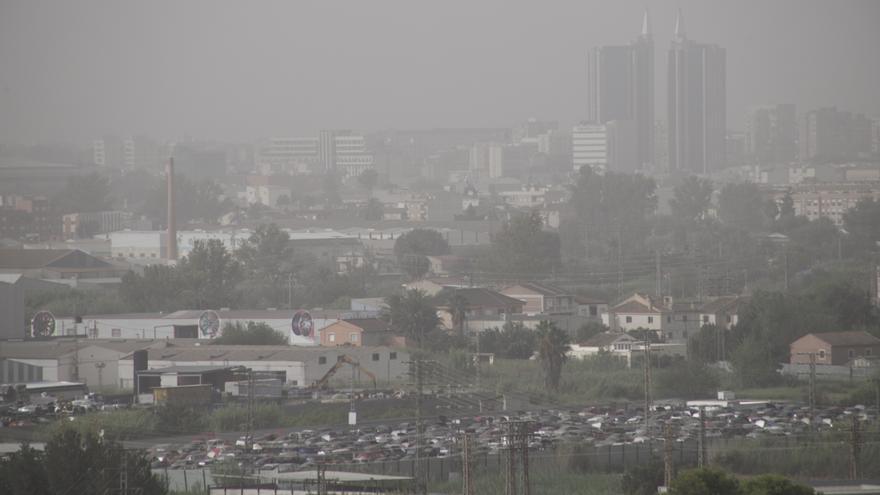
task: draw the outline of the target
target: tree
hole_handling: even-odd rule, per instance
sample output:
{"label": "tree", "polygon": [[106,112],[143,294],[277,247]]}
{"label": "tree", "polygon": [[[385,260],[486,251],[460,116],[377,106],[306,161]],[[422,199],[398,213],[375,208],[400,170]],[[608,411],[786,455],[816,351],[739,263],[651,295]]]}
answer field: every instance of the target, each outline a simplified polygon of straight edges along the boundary
{"label": "tree", "polygon": [[[195,183],[183,175],[177,174],[174,183],[176,220],[180,226],[192,220],[198,219],[210,222],[214,222],[222,215],[232,210],[233,206],[231,200],[225,197],[222,187],[216,182],[212,180],[205,180]],[[167,183],[165,179],[160,177],[153,180],[150,192],[146,199],[141,213],[163,226],[167,219]]]}
{"label": "tree", "polygon": [[0,493],[11,495],[48,495],[52,493],[49,488],[48,477],[43,461],[41,452],[24,442],[18,452],[14,452],[4,458],[0,456]]}
{"label": "tree", "polygon": [[221,335],[213,340],[211,344],[224,345],[285,345],[289,343],[285,334],[274,329],[265,323],[257,323],[250,321],[245,324],[238,322],[233,323],[229,322],[225,324],[221,330]]}
{"label": "tree", "polygon": [[538,211],[532,211],[531,213],[515,215],[510,221],[505,223],[497,234],[492,237],[490,256],[483,262],[491,270],[508,274],[541,273],[549,272],[561,264],[560,241],[558,233],[543,231],[543,222]]}
{"label": "tree", "polygon": [[378,182],[378,173],[373,169],[367,169],[360,174],[357,179],[358,183],[366,190],[371,197],[374,188],[375,188]]}
{"label": "tree", "polygon": [[162,265],[149,265],[144,268],[143,276],[133,272],[126,273],[122,278],[120,289],[120,295],[123,301],[134,311],[142,312],[163,311],[169,312],[185,307],[189,301],[182,300],[182,293],[187,287],[187,282],[180,279],[178,270],[174,267]]}
{"label": "tree", "polygon": [[608,327],[600,322],[594,321],[590,321],[579,327],[576,334],[577,342],[582,343],[599,334],[608,331]]}
{"label": "tree", "polygon": [[70,178],[64,188],[52,198],[52,204],[56,211],[64,213],[87,212],[93,212],[109,210],[112,206],[111,190],[108,178],[97,173],[92,173],[84,176],[75,176]]}
{"label": "tree", "polygon": [[42,458],[50,493],[104,493],[119,486],[122,472],[126,472],[128,487],[138,487],[140,493],[147,495],[157,495],[166,493],[164,485],[152,472],[149,462],[142,453],[124,450],[123,446],[111,439],[104,439],[93,433],[81,434],[73,428],[64,428],[47,442]]}
{"label": "tree", "polygon": [[379,221],[383,219],[384,215],[384,206],[377,198],[370,198],[362,209],[360,213],[361,218],[368,221]]}
{"label": "tree", "polygon": [[642,250],[646,238],[652,233],[649,217],[657,207],[656,185],[653,180],[640,175],[609,172],[603,175],[597,174],[588,167],[582,167],[570,199],[566,205],[559,230],[562,236],[566,257],[582,258],[585,252],[591,257],[609,258],[617,255],[618,247],[624,255]]}
{"label": "tree", "polygon": [[248,292],[246,299],[250,304],[265,307],[276,307],[287,303],[288,290],[292,290],[292,283],[305,268],[315,262],[305,253],[295,253],[289,241],[289,235],[275,224],[260,224],[235,253],[236,259],[242,264],[245,281],[244,285]]}
{"label": "tree", "polygon": [[181,259],[177,267],[180,278],[187,287],[184,297],[191,301],[193,309],[206,309],[226,307],[235,307],[239,297],[236,286],[241,279],[241,265],[226,249],[222,242],[216,239],[211,239],[206,242],[197,241],[187,257]]}
{"label": "tree", "polygon": [[438,231],[431,229],[416,228],[402,235],[395,241],[394,248],[394,253],[398,258],[407,254],[416,254],[426,256],[437,256],[447,254],[451,251],[448,243]]}
{"label": "tree", "polygon": [[816,493],[814,489],[808,486],[795,483],[788,479],[781,476],[769,474],[764,474],[745,481],[742,485],[742,491],[743,495],[813,495]]}
{"label": "tree", "polygon": [[408,275],[411,280],[417,280],[424,276],[430,269],[430,260],[425,256],[417,254],[406,254],[398,258],[398,263],[401,269]]}
{"label": "tree", "polygon": [[664,481],[664,467],[660,462],[652,461],[645,464],[641,464],[627,469],[622,478],[621,485],[624,495],[655,495],[659,486],[663,485]]}
{"label": "tree", "polygon": [[539,335],[538,346],[538,356],[545,374],[545,385],[549,390],[558,391],[560,385],[562,368],[565,362],[568,358],[568,353],[571,349],[568,335],[554,323],[546,320],[540,322],[536,329]]}
{"label": "tree", "polygon": [[455,291],[449,301],[449,306],[453,325],[457,335],[461,338],[463,338],[465,334],[465,328],[467,313],[469,306],[467,299]]}
{"label": "tree", "polygon": [[719,198],[719,215],[723,223],[729,226],[750,232],[756,232],[762,230],[767,220],[763,209],[764,199],[757,185],[748,182],[728,184],[722,188]]}
{"label": "tree", "polygon": [[738,481],[732,476],[719,469],[713,468],[702,468],[687,470],[679,474],[671,483],[669,489],[670,495],[740,495],[740,489]]}
{"label": "tree", "polygon": [[853,208],[844,213],[844,222],[846,230],[851,234],[853,244],[858,253],[868,253],[875,252],[878,248],[878,242],[880,242],[880,202],[872,199],[863,199]]}
{"label": "tree", "polygon": [[426,334],[437,328],[440,322],[436,309],[424,292],[412,289],[407,291],[402,295],[396,294],[387,298],[388,309],[385,316],[394,330],[416,341],[417,347],[422,347]]}
{"label": "tree", "polygon": [[679,220],[691,223],[702,220],[705,216],[711,204],[711,198],[713,190],[713,185],[711,181],[694,176],[690,176],[674,188],[673,194],[673,198],[669,200],[669,205],[671,209],[673,216]]}
{"label": "tree", "polygon": [[538,334],[534,331],[528,328],[521,322],[506,322],[500,330],[496,328],[483,331],[478,334],[481,352],[493,353],[502,358],[513,359],[528,359],[534,356]]}

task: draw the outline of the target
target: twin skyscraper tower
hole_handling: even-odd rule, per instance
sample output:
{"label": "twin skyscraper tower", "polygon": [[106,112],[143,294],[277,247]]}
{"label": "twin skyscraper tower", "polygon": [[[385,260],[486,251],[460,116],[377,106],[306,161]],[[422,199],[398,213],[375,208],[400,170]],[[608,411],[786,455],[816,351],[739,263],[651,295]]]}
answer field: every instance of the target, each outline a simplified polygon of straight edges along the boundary
{"label": "twin skyscraper tower", "polygon": [[640,36],[631,44],[620,46],[600,46],[590,50],[588,58],[588,119],[592,124],[608,125],[630,136],[629,145],[635,153],[628,153],[632,158],[620,164],[621,172],[642,168],[655,168],[663,162],[671,173],[690,174],[705,174],[724,167],[726,131],[726,54],[724,49],[716,45],[697,43],[687,38],[682,14],[679,9],[676,18],[673,39],[668,53],[667,72],[667,123],[663,131],[666,135],[666,142],[660,142],[664,152],[658,153],[655,119],[655,56],[652,29],[649,14],[645,11]]}

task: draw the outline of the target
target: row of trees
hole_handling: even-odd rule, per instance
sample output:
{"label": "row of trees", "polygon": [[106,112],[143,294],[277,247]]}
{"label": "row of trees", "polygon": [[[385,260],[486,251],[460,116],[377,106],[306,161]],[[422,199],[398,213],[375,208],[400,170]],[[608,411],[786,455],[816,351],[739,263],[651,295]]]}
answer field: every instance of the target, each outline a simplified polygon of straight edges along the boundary
{"label": "row of trees", "polygon": [[239,250],[231,252],[218,240],[196,243],[192,250],[173,267],[156,265],[145,267],[143,275],[131,272],[123,277],[120,297],[130,311],[173,311],[179,309],[206,309],[228,307],[272,307],[328,305],[339,299],[363,294],[372,266],[353,267],[347,274],[339,274],[332,260],[320,260],[310,253],[295,250],[290,246],[288,234],[273,224],[261,224]]}
{"label": "row of trees", "polygon": [[145,495],[165,495],[167,491],[164,483],[152,473],[149,462],[141,452],[124,450],[121,444],[93,433],[82,434],[74,429],[66,428],[49,439],[42,452],[24,444],[19,451],[0,458],[0,493],[11,495],[49,495],[83,493],[101,494],[117,491],[124,475],[129,488]]}

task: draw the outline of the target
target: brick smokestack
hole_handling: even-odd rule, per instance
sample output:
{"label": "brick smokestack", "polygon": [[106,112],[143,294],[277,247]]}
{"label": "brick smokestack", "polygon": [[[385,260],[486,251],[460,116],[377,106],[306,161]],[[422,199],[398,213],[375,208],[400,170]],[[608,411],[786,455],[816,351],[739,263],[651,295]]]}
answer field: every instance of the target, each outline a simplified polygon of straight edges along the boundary
{"label": "brick smokestack", "polygon": [[176,261],[178,256],[177,245],[177,236],[175,208],[174,175],[174,161],[172,156],[168,161],[166,168],[167,194],[167,259]]}

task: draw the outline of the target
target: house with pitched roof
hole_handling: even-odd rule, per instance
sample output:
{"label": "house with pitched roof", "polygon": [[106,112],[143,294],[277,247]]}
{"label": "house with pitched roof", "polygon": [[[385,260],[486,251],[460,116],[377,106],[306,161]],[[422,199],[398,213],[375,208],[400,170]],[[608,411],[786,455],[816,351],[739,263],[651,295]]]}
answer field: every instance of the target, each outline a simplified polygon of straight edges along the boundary
{"label": "house with pitched roof", "polygon": [[603,323],[613,330],[626,332],[632,330],[642,329],[654,331],[659,338],[668,342],[684,342],[701,328],[700,315],[700,307],[698,303],[686,301],[675,301],[670,297],[666,297],[659,301],[645,294],[636,293],[609,307],[602,317]]}
{"label": "house with pitched roof", "polygon": [[503,288],[500,293],[524,302],[523,312],[528,315],[545,314],[573,314],[578,310],[575,301],[575,295],[570,291],[554,286],[537,282],[523,282]]}
{"label": "house with pitched roof", "polygon": [[319,333],[320,345],[325,347],[348,346],[358,347],[363,346],[383,346],[402,347],[405,343],[405,339],[394,335],[388,322],[380,318],[353,318],[339,320],[321,329]]}
{"label": "house with pitched roof", "polygon": [[729,329],[738,323],[739,315],[741,311],[751,300],[749,296],[723,296],[707,302],[702,305],[700,309],[700,322],[704,325],[715,325],[720,328]]}
{"label": "house with pitched roof", "polygon": [[815,333],[808,334],[796,340],[790,344],[790,364],[810,364],[810,355],[815,356],[815,364],[820,365],[838,365],[842,366],[857,358],[873,358],[880,355],[880,339],[864,331],[847,331],[843,332]]}
{"label": "house with pitched roof", "polygon": [[[469,332],[480,331],[490,328],[500,327],[510,320],[510,316],[522,314],[525,302],[487,288],[463,288],[455,290],[452,294],[461,297],[465,303],[465,330]],[[441,320],[441,324],[448,329],[454,329],[452,314],[453,309],[449,304],[438,306],[438,314]]]}

